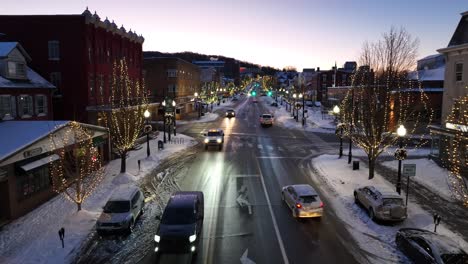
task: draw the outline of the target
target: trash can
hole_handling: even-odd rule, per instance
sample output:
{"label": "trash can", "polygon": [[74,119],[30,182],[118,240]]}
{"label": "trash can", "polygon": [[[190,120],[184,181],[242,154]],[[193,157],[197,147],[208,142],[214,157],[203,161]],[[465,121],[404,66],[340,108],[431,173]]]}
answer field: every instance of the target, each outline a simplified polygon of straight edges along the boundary
{"label": "trash can", "polygon": [[160,150],[164,148],[164,144],[162,140],[158,140],[158,150]]}
{"label": "trash can", "polygon": [[359,170],[359,161],[353,161],[353,170]]}

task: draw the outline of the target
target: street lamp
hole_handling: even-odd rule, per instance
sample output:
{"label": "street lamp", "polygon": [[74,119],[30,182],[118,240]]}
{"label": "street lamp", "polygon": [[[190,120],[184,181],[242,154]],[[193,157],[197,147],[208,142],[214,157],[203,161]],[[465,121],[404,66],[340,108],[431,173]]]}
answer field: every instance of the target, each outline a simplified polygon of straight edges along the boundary
{"label": "street lamp", "polygon": [[[337,124],[337,129],[336,133],[338,134],[338,132],[339,132],[340,142],[339,154],[339,158],[341,158],[343,154],[343,126],[341,123],[337,123],[338,116],[340,112],[340,109],[338,105],[335,105],[333,109],[333,113],[335,114],[335,121]],[[339,131],[337,130],[339,129]]]}
{"label": "street lamp", "polygon": [[[147,157],[151,156],[150,155],[149,137],[149,131],[150,131],[147,127],[145,130],[147,137]],[[146,120],[146,124],[147,126],[149,125],[149,121],[150,113],[147,108],[144,113],[144,116]]]}
{"label": "street lamp", "polygon": [[163,141],[164,143],[168,142],[166,140],[166,103],[165,98],[162,103],[163,107]]}
{"label": "street lamp", "polygon": [[294,120],[295,118],[297,122],[295,111],[294,113],[294,111],[297,107],[296,102],[296,98],[299,96],[295,93],[293,94],[294,108],[292,108],[292,112],[294,117]]}
{"label": "street lamp", "polygon": [[175,108],[176,104],[175,100],[172,100],[172,105],[174,110],[173,115],[173,120],[174,132],[174,136],[176,136],[176,106]]}
{"label": "street lamp", "polygon": [[[302,93],[300,93],[299,96],[299,98],[302,98],[302,110],[303,108],[302,113],[302,126],[306,125],[305,124],[305,114],[304,109],[305,111],[305,106],[304,97]],[[297,116],[298,114],[298,109],[297,111]],[[298,117],[297,118],[298,120]]]}
{"label": "street lamp", "polygon": [[403,149],[403,143],[402,139],[406,134],[406,128],[402,125],[401,124],[397,130],[397,134],[399,139],[399,149],[395,152],[395,156],[398,161],[398,175],[396,187],[396,191],[400,194],[401,194],[401,168],[402,160],[404,160],[405,159],[407,154],[405,149]]}
{"label": "street lamp", "polygon": [[199,101],[198,94],[196,91],[194,94],[195,98],[196,106],[197,104],[198,119],[200,119],[201,115],[201,105]]}

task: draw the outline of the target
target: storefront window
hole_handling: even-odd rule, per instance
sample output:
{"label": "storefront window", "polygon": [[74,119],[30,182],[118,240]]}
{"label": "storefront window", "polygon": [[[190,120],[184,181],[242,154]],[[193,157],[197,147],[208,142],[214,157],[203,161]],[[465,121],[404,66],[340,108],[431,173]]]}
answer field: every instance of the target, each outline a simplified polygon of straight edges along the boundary
{"label": "storefront window", "polygon": [[33,170],[26,173],[17,174],[17,194],[18,200],[22,200],[27,198],[36,193],[48,189],[50,186],[50,182],[48,166],[43,166]]}

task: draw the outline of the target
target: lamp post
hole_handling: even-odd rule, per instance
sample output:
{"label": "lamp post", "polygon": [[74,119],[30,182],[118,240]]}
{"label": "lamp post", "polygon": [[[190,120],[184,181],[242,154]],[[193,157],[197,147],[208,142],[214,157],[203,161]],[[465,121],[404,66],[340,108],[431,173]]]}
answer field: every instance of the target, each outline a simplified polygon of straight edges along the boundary
{"label": "lamp post", "polygon": [[201,117],[201,105],[198,98],[198,94],[196,91],[194,94],[195,98],[196,106],[197,104],[198,119],[202,118]]}
{"label": "lamp post", "polygon": [[[340,145],[339,152],[339,158],[341,158],[343,154],[343,128],[342,124],[337,123],[337,134],[338,132],[338,128],[339,130]],[[335,114],[335,122],[337,122],[338,116],[340,112],[340,109],[338,105],[335,105],[333,109],[333,113]]]}
{"label": "lamp post", "polygon": [[297,122],[296,116],[297,118],[295,111],[296,107],[297,109],[296,103],[296,99],[298,96],[295,92],[293,95],[294,108],[292,108],[292,112],[294,117],[294,120],[295,118]]}
{"label": "lamp post", "polygon": [[348,160],[348,164],[350,164],[352,160],[352,135],[353,125],[351,124],[349,124],[349,147]]}
{"label": "lamp post", "polygon": [[395,156],[398,160],[398,175],[396,187],[396,191],[400,194],[401,194],[401,166],[402,162],[406,157],[406,150],[403,149],[403,143],[402,139],[406,134],[406,128],[402,125],[401,124],[397,130],[397,134],[399,138],[399,149],[395,152]]}
{"label": "lamp post", "polygon": [[176,136],[176,104],[175,100],[172,100],[172,105],[174,110],[173,113],[173,120],[174,132],[174,136]]}
{"label": "lamp post", "polygon": [[165,107],[166,105],[165,98],[162,103],[163,107],[163,141],[164,143],[168,142],[166,140],[166,112]]}
{"label": "lamp post", "polygon": [[305,126],[305,98],[303,94],[302,93],[298,95],[300,96],[298,97],[302,98],[302,110],[303,108],[302,113],[302,126]]}
{"label": "lamp post", "polygon": [[[151,156],[150,155],[149,137],[149,129],[144,129],[146,130],[147,140],[147,157]],[[147,126],[149,125],[149,121],[150,113],[147,108],[144,113],[144,116],[146,120],[146,124]]]}

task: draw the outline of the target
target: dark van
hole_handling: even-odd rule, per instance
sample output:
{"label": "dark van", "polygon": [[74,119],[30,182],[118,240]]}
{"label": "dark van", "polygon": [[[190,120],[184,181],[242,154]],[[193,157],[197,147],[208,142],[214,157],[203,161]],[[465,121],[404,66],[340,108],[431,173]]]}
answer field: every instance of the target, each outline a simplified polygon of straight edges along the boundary
{"label": "dark van", "polygon": [[156,253],[186,253],[188,252],[197,253],[198,245],[202,231],[204,216],[204,197],[202,192],[193,191],[191,192],[177,192],[173,194],[169,200],[167,205],[161,218],[159,227],[154,238],[156,243],[155,250]]}

